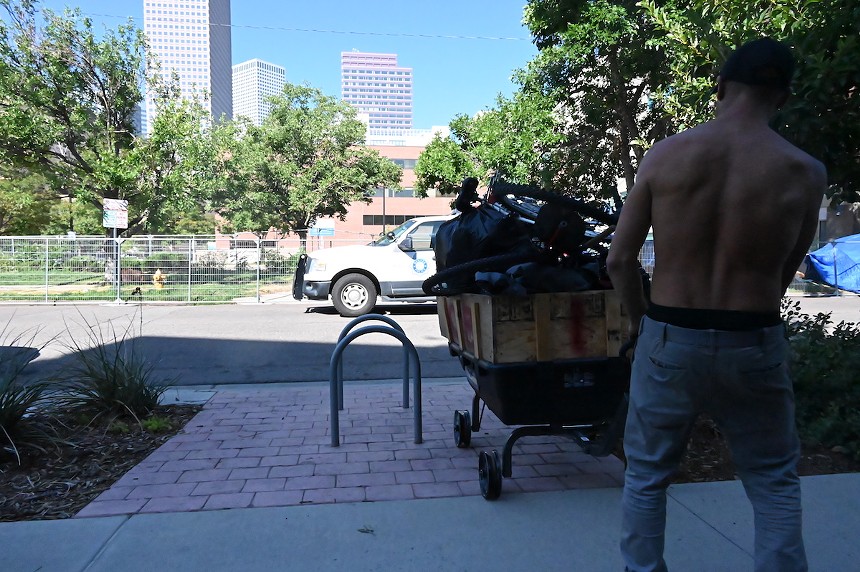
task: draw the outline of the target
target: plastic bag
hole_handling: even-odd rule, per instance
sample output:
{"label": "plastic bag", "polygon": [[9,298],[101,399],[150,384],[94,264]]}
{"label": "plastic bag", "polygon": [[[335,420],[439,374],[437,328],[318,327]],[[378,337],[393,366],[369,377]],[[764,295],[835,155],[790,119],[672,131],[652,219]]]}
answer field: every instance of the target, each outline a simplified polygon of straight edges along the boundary
{"label": "plastic bag", "polygon": [[498,255],[527,250],[530,245],[529,235],[523,223],[516,217],[504,214],[489,205],[483,205],[463,213],[458,217],[441,224],[435,236],[434,249],[436,258],[437,272],[471,261]]}

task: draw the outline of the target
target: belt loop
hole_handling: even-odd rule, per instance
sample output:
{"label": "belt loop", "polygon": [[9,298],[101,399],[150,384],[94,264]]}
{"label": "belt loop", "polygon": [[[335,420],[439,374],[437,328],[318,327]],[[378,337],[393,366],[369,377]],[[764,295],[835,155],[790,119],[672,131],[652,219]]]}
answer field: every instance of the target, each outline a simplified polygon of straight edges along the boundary
{"label": "belt loop", "polygon": [[664,322],[661,322],[661,328],[662,330],[661,335],[661,339],[662,345],[665,345],[668,337],[668,324]]}

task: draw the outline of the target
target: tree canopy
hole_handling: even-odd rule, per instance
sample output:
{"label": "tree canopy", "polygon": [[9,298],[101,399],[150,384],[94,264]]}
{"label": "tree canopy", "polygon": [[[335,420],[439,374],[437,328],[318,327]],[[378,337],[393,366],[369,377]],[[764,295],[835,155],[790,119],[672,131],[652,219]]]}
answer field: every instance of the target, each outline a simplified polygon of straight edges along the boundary
{"label": "tree canopy", "polygon": [[[421,185],[447,191],[458,176],[497,168],[517,183],[539,182],[561,192],[619,200],[618,180],[629,189],[644,152],[656,141],[711,117],[715,76],[730,52],[747,40],[766,35],[789,44],[798,60],[793,96],[774,122],[774,127],[790,141],[822,160],[828,168],[832,194],[837,200],[860,201],[860,7],[856,0],[742,1],[711,2],[707,0],[529,0],[523,15],[540,53],[515,75],[520,88],[510,100],[500,99],[496,107],[469,118],[458,116],[451,122],[453,146],[446,142],[433,143],[419,160]],[[510,143],[517,138],[509,130],[535,137],[533,149]]]}
{"label": "tree canopy", "polygon": [[213,199],[219,213],[238,231],[264,231],[271,228],[283,233],[295,232],[304,237],[317,218],[327,216],[344,218],[351,202],[369,199],[367,193],[375,188],[397,188],[402,172],[396,164],[364,146],[365,125],[357,119],[354,108],[312,87],[287,84],[281,95],[272,99],[271,113],[259,127],[240,122],[234,125],[237,141],[234,147],[226,146],[222,154],[226,183]]}
{"label": "tree canopy", "polygon": [[643,0],[642,7],[664,36],[661,42],[668,55],[671,78],[662,91],[668,110],[682,126],[704,121],[709,115],[710,89],[721,65],[732,50],[749,40],[768,35],[792,47],[797,63],[792,96],[773,122],[774,128],[790,141],[825,163],[828,171],[830,189],[828,193],[838,201],[860,202],[860,4],[855,0],[805,0],[785,2],[727,0],[717,3],[700,0],[672,3]]}
{"label": "tree canopy", "polygon": [[[60,15],[48,10],[37,11],[33,0],[0,0],[6,19],[0,23],[0,160],[6,165],[43,177],[56,199],[85,202],[100,210],[104,198],[117,198],[129,200],[129,221],[132,232],[160,230],[178,213],[191,208],[190,190],[197,189],[206,173],[205,165],[212,152],[204,150],[209,132],[200,103],[181,100],[177,88],[146,79],[146,46],[143,33],[130,22],[97,35],[90,19],[73,10]],[[145,87],[154,91],[160,109],[150,138],[137,137],[134,132],[134,117],[139,110]]]}

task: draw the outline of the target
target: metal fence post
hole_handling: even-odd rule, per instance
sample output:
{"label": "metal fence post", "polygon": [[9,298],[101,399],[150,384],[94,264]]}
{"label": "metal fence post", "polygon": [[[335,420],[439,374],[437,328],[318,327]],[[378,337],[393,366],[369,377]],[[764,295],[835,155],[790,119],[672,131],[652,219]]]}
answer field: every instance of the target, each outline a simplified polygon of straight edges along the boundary
{"label": "metal fence post", "polygon": [[260,269],[262,254],[262,240],[258,237],[256,237],[257,245],[257,253],[256,276],[256,302],[259,303],[261,302],[260,288],[260,284],[261,278]]}
{"label": "metal fence post", "polygon": [[119,304],[123,302],[121,295],[121,241],[117,236],[116,228],[113,229],[114,237],[115,259],[115,268],[116,296],[115,303]]}
{"label": "metal fence post", "polygon": [[188,266],[187,271],[188,275],[187,284],[187,301],[190,303],[192,299],[192,263],[194,252],[194,239],[190,238],[187,250],[188,256]]}
{"label": "metal fence post", "polygon": [[49,238],[46,237],[45,240],[44,258],[45,262],[45,302],[47,303],[49,300]]}

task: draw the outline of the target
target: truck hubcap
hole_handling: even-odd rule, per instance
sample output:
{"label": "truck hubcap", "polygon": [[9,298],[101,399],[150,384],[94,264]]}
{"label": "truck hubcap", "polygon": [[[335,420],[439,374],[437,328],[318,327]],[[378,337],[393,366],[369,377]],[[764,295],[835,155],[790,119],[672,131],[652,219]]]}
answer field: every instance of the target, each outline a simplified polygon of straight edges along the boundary
{"label": "truck hubcap", "polygon": [[345,305],[351,308],[358,308],[364,305],[368,298],[368,292],[364,287],[358,284],[348,284],[343,290],[341,294],[341,299]]}

